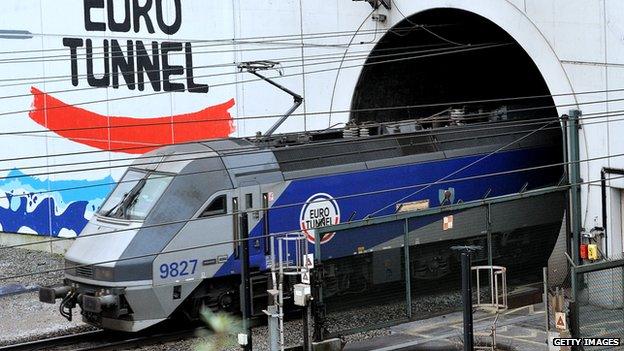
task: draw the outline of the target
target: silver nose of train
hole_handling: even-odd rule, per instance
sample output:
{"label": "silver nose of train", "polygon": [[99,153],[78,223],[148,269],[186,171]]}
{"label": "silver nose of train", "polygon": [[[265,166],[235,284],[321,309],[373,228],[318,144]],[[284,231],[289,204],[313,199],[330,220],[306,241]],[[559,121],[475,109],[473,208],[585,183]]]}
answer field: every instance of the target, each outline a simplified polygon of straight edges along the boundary
{"label": "silver nose of train", "polygon": [[80,235],[71,246],[65,255],[65,259],[69,261],[99,266],[105,266],[112,267],[120,258],[137,233],[141,223],[126,222],[124,223],[117,223],[94,216],[85,227],[82,231]]}

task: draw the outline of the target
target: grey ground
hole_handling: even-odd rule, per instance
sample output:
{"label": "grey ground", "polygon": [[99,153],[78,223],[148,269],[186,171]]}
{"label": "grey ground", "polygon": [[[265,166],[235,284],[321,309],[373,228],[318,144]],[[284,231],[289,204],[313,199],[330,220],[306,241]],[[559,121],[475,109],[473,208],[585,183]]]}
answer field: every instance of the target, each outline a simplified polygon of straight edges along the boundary
{"label": "grey ground", "polygon": [[[24,293],[4,295],[0,294],[0,345],[87,330],[92,328],[80,322],[79,312],[74,311],[75,319],[71,322],[64,319],[58,314],[58,305],[39,303],[36,291]],[[381,349],[393,344],[411,345],[416,349],[423,347],[443,346],[451,349],[461,343],[461,314],[453,313],[446,315],[386,328],[346,336],[343,340],[347,343],[347,350],[364,350]],[[0,249],[0,288],[10,286],[19,286],[27,290],[40,285],[52,285],[61,283],[62,276],[60,272],[5,279],[9,276],[40,272],[61,268],[63,258],[59,255],[20,249]],[[498,339],[518,350],[535,350],[546,349],[545,341],[546,335],[543,330],[544,312],[539,309],[524,309],[507,313],[499,318]],[[334,313],[328,316],[329,328],[334,330],[359,327],[375,322],[380,323],[393,320],[404,311],[404,303],[389,303],[384,305],[370,306]],[[456,304],[457,294],[450,293],[431,297],[418,304],[417,314],[428,315],[443,311]],[[143,347],[142,350],[194,350],[211,339],[194,338],[186,340]],[[296,320],[285,322],[285,345],[294,345],[301,342],[302,335],[301,322]],[[493,316],[478,312],[475,316],[475,329],[480,340],[488,340]],[[254,350],[267,350],[267,327],[261,326],[254,329]],[[25,268],[35,269],[32,271],[24,271]],[[234,345],[230,350],[239,350]]]}

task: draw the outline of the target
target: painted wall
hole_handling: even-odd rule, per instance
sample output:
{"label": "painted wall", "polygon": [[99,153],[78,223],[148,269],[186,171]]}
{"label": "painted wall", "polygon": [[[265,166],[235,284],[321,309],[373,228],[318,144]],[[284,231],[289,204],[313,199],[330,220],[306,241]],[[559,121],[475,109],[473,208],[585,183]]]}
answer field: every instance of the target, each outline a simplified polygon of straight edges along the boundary
{"label": "painted wall", "polygon": [[[281,62],[283,77],[278,81],[306,98],[304,105],[296,112],[309,114],[291,117],[278,131],[321,129],[348,119],[347,113],[327,112],[348,110],[362,59],[340,63],[343,53],[367,52],[381,36],[370,33],[354,36],[350,32],[389,28],[409,15],[432,8],[447,7],[462,9],[487,17],[513,36],[535,61],[553,94],[598,91],[590,94],[555,96],[561,114],[580,103],[597,102],[578,106],[588,118],[582,130],[582,158],[591,158],[624,152],[624,139],[619,136],[624,124],[621,116],[598,118],[590,116],[623,109],[624,85],[624,3],[618,0],[395,0],[393,10],[377,10],[389,17],[385,24],[374,22],[368,17],[372,9],[366,3],[341,0],[320,3],[308,0],[251,1],[157,0],[9,0],[0,2],[0,110],[0,160],[0,195],[0,224],[4,231],[69,236],[76,235],[130,162],[139,153],[163,144],[215,137],[252,135],[269,127],[276,118],[260,118],[281,115],[292,103],[290,96],[236,69],[236,62],[265,59]],[[585,227],[600,225],[600,188],[584,186]],[[624,167],[624,158],[612,158],[583,163],[583,180],[598,180],[601,166]],[[128,60],[128,45],[133,48],[134,60]],[[166,76],[158,71],[168,67],[172,75]],[[336,32],[311,39],[310,34]],[[141,68],[142,74],[127,74]],[[277,78],[277,71],[266,73]],[[590,124],[605,120],[609,124]]]}

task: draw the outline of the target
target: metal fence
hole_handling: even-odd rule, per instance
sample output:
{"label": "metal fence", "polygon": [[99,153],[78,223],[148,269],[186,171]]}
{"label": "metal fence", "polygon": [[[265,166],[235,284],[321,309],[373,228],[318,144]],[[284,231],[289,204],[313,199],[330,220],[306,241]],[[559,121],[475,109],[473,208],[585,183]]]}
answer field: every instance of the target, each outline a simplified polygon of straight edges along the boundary
{"label": "metal fence", "polygon": [[[557,239],[562,222],[565,195],[560,188],[548,188],[518,194],[489,198],[478,201],[398,213],[387,216],[315,229],[316,284],[318,289],[314,298],[321,311],[317,311],[315,323],[321,324],[325,332],[322,339],[391,326],[403,322],[423,319],[462,310],[459,256],[449,249],[453,246],[475,245],[483,248],[472,255],[472,264],[504,267],[509,296],[522,295],[521,299],[510,299],[508,303],[524,305],[542,301],[543,270]],[[480,285],[478,298],[473,288],[473,301],[483,304],[496,299],[490,288],[497,282],[499,293],[502,288],[495,272],[491,269],[473,270],[473,286],[479,277]]]}
{"label": "metal fence", "polygon": [[[574,267],[572,273],[577,275],[578,288],[574,296],[578,317],[578,337],[587,338],[597,338],[604,337],[624,339],[624,304],[623,300],[624,278],[624,258]],[[585,346],[584,350],[594,350],[613,349],[613,346]]]}

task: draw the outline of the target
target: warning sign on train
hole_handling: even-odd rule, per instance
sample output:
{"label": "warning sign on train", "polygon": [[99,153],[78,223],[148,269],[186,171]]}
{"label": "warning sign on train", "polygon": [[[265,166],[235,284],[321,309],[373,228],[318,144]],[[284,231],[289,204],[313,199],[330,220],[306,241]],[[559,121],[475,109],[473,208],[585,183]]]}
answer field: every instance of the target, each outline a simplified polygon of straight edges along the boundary
{"label": "warning sign on train", "polygon": [[[334,225],[340,223],[340,210],[338,204],[331,195],[324,193],[317,193],[306,200],[300,214],[300,227],[306,236],[307,240],[311,243],[315,242],[314,231],[310,229]],[[320,241],[322,244],[326,243],[332,239],[335,233],[325,233]]]}

